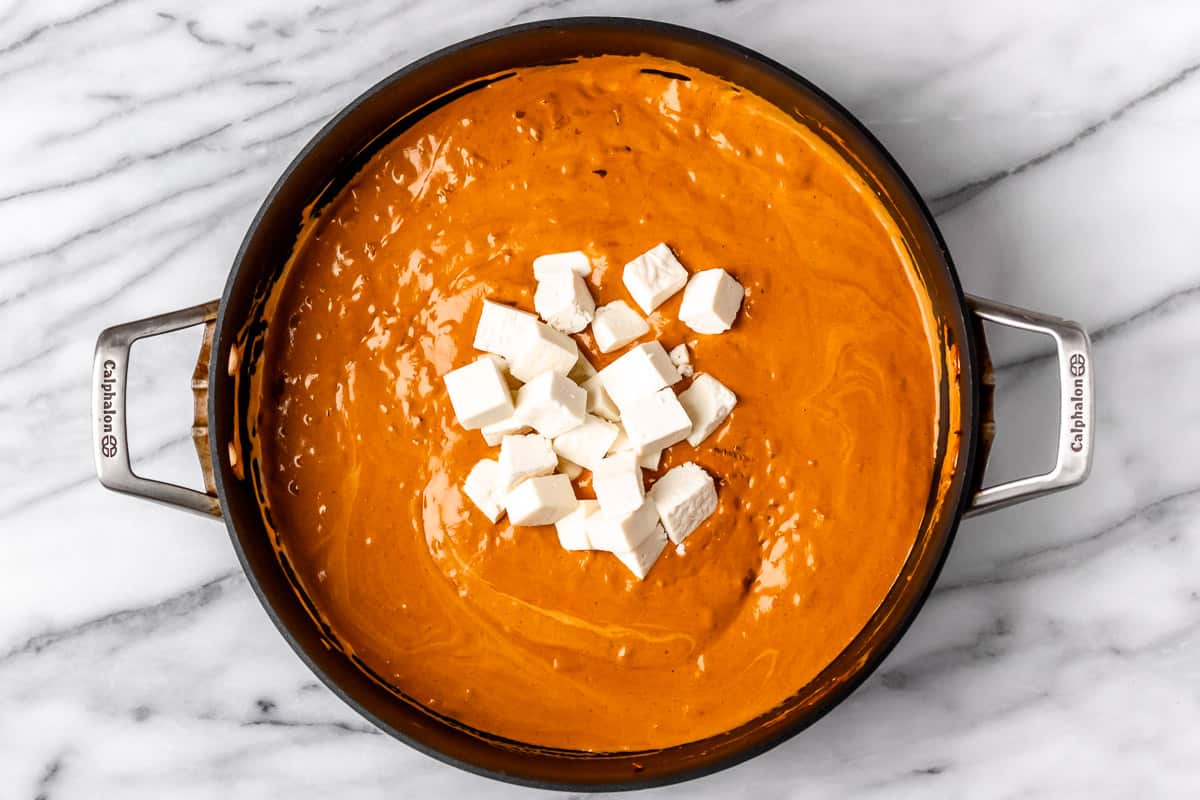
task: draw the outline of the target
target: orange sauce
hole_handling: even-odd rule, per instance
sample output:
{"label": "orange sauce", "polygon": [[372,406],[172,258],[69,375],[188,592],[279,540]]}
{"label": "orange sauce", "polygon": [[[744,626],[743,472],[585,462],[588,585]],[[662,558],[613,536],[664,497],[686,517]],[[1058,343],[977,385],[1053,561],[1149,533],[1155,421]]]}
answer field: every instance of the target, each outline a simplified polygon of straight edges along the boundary
{"label": "orange sauce", "polygon": [[[485,732],[532,744],[596,751],[660,748],[725,731],[779,705],[830,663],[866,623],[893,583],[913,544],[931,488],[936,426],[935,360],[925,299],[894,222],[857,173],[815,135],[763,99],[683,65],[647,58],[606,57],[524,70],[436,110],[383,148],[307,228],[278,290],[256,407],[266,495],[281,543],[306,591],[345,646],[417,702]],[[717,478],[719,509],[686,542],[686,553],[666,550],[644,581],[635,580],[611,554],[564,552],[552,529],[489,524],[459,489],[473,463],[496,452],[456,423],[440,376],[478,356],[470,346],[484,297],[533,309],[533,257],[582,248],[596,265],[589,284],[598,303],[628,298],[620,278],[621,265],[660,241],[667,242],[691,271],[724,266],[744,284],[748,294],[735,328],[720,336],[698,336],[677,321],[679,294],[649,318],[653,333],[667,348],[686,341],[698,372],[711,372],[740,397],[731,418],[698,449],[683,443],[667,451],[660,469],[695,460]],[[609,363],[586,333],[575,337],[598,368]],[[641,71],[646,67],[686,75],[690,81]]]}

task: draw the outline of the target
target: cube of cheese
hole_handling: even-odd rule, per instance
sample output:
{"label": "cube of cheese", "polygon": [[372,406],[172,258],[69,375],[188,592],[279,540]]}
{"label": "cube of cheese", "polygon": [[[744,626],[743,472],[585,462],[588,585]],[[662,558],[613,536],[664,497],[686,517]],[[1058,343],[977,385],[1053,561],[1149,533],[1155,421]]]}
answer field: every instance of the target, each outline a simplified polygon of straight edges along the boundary
{"label": "cube of cheese", "polygon": [[586,254],[581,251],[560,252],[536,257],[533,262],[534,275],[536,280],[541,281],[554,274],[564,272],[569,272],[586,278],[591,273],[591,264]]}
{"label": "cube of cheese", "polygon": [[572,480],[576,479],[583,473],[583,467],[569,460],[559,457],[557,471],[565,475]]}
{"label": "cube of cheese", "polygon": [[594,375],[582,382],[582,387],[587,395],[587,412],[593,414],[614,423],[621,418],[619,410],[603,386],[602,381],[598,375]]}
{"label": "cube of cheese", "polygon": [[686,343],[682,343],[671,350],[667,353],[672,363],[676,368],[681,378],[685,378],[690,377],[693,373],[693,368],[690,362],[690,357]]}
{"label": "cube of cheese", "polygon": [[511,374],[526,383],[544,372],[550,371],[565,376],[575,366],[579,356],[578,347],[572,338],[535,319],[536,325],[524,334],[515,344],[515,351],[509,360]]}
{"label": "cube of cheese", "polygon": [[518,351],[518,344],[527,340],[533,336],[539,322],[536,316],[516,308],[484,299],[480,318],[476,331],[473,345],[475,349],[498,355],[510,361]]}
{"label": "cube of cheese", "polygon": [[614,519],[619,519],[639,509],[643,504],[645,494],[641,470],[637,463],[637,455],[631,452],[619,452],[603,459],[592,472],[592,487],[600,504],[603,516]]}
{"label": "cube of cheese", "polygon": [[595,302],[583,278],[571,271],[565,270],[552,273],[538,282],[534,299],[535,308],[542,319],[553,328],[561,332],[569,334],[581,331],[592,321],[595,310]]}
{"label": "cube of cheese", "polygon": [[744,290],[741,284],[723,269],[712,269],[696,273],[688,282],[679,311],[679,319],[695,331],[702,334],[718,334],[727,331],[733,324],[744,298]]}
{"label": "cube of cheese", "polygon": [[531,380],[518,390],[515,412],[521,419],[543,436],[556,437],[582,424],[586,420],[587,392],[567,378],[554,372],[544,372]]}
{"label": "cube of cheese", "polygon": [[684,287],[688,282],[688,272],[665,243],[661,243],[626,264],[623,271],[623,282],[633,298],[646,314],[650,314],[660,305]]}
{"label": "cube of cheese", "polygon": [[654,484],[649,493],[668,536],[674,544],[679,544],[715,511],[717,506],[717,495],[713,480],[707,472],[692,462],[673,467]]}
{"label": "cube of cheese", "polygon": [[665,548],[668,539],[661,525],[656,525],[652,533],[639,545],[630,552],[614,551],[613,555],[640,580],[645,578]]}
{"label": "cube of cheese", "polygon": [[608,353],[618,349],[648,333],[650,329],[645,320],[623,301],[618,300],[596,308],[592,323],[592,335],[601,353]]}
{"label": "cube of cheese", "polygon": [[456,417],[464,429],[473,430],[506,418],[513,413],[512,395],[507,383],[495,363],[487,357],[482,357],[467,365],[447,373],[443,378]]}
{"label": "cube of cheese", "polygon": [[687,439],[691,445],[697,446],[720,426],[729,415],[738,400],[734,393],[710,375],[702,373],[696,376],[690,387],[679,395],[679,400],[692,422],[692,430]]}
{"label": "cube of cheese", "polygon": [[499,466],[497,461],[490,459],[482,459],[473,466],[463,484],[463,491],[476,507],[494,524],[504,515],[503,495],[498,489],[497,481],[499,473]]}
{"label": "cube of cheese", "polygon": [[578,500],[576,509],[555,523],[557,535],[561,546],[568,551],[592,550],[588,527],[588,519],[599,511],[599,505],[597,501],[589,499]]}
{"label": "cube of cheese", "polygon": [[632,348],[598,373],[601,383],[623,415],[632,407],[648,396],[679,381],[678,373],[661,344],[656,341]]}
{"label": "cube of cheese", "polygon": [[558,459],[552,448],[550,440],[543,436],[535,434],[505,436],[501,443],[496,484],[498,493],[506,493],[523,481],[532,477],[548,475],[554,472],[558,464]]}
{"label": "cube of cheese", "polygon": [[692,421],[670,387],[660,390],[623,410],[622,423],[629,440],[640,454],[663,449],[684,440],[692,431]]}
{"label": "cube of cheese", "polygon": [[588,415],[584,423],[554,438],[552,447],[559,455],[588,469],[595,470],[606,455],[618,433],[618,426],[593,415]]}
{"label": "cube of cheese", "polygon": [[525,479],[508,493],[506,499],[506,510],[512,524],[529,526],[554,524],[568,515],[577,508],[577,501],[570,479],[565,475],[555,474]]}
{"label": "cube of cheese", "polygon": [[607,515],[601,503],[601,510],[588,518],[588,534],[592,548],[612,552],[632,552],[652,535],[659,522],[656,507],[646,498],[642,503],[629,512],[616,516]]}
{"label": "cube of cheese", "polygon": [[527,422],[515,412],[502,420],[483,426],[480,430],[487,444],[494,447],[500,445],[504,436],[530,432],[531,429]]}

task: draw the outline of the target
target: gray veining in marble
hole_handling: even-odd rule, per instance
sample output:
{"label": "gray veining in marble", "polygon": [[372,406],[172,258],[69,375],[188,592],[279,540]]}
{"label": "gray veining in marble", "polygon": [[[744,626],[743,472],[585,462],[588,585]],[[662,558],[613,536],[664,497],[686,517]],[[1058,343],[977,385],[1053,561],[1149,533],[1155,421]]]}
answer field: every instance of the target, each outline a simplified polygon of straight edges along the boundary
{"label": "gray veining in marble", "polygon": [[[530,793],[462,774],[380,736],[315,681],[276,633],[247,586],[220,525],[102,491],[92,476],[88,411],[91,349],[101,327],[217,297],[245,227],[278,173],[324,121],[379,78],[433,49],[504,24],[551,16],[605,13],[647,16],[708,29],[756,48],[805,74],[857,112],[896,155],[935,209],[969,292],[1082,320],[1094,333],[1099,440],[1093,477],[1083,488],[965,523],[933,598],[896,651],[853,698],[797,740],[719,776],[651,794],[684,797],[1194,797],[1200,794],[1200,159],[1200,6],[1189,2],[883,2],[499,0],[378,0],[191,2],[176,0],[0,0],[0,591],[0,797],[318,797],[342,790],[364,797],[519,797]],[[136,347],[130,387],[134,456],[144,473],[196,485],[187,384],[197,339],[183,334]],[[1001,477],[1047,465],[1054,421],[1053,368],[1045,342],[997,334],[1000,433],[990,474]]]}

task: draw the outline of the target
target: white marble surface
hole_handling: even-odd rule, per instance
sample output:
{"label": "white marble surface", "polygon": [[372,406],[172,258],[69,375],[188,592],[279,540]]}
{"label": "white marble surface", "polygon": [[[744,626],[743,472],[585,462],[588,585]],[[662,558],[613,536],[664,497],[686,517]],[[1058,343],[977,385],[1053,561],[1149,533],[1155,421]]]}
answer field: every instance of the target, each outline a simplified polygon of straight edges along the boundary
{"label": "white marble surface", "polygon": [[[1099,444],[1093,477],[1083,488],[966,523],[933,599],[894,654],[857,694],[813,729],[763,757],[709,779],[654,793],[682,797],[1196,797],[1200,790],[1200,191],[1200,8],[1191,2],[881,2],[498,0],[363,0],[196,2],[177,0],[1,0],[0,10],[0,503],[0,797],[320,797],[344,789],[362,797],[521,796],[525,791],[461,774],[377,734],[315,681],[272,628],[240,574],[222,526],[103,491],[92,476],[88,420],[90,352],[101,327],[216,297],[246,225],[277,174],[321,123],[375,80],[434,48],[507,23],[553,15],[626,13],[677,21],[733,37],[796,68],[849,105],[878,133],[933,202],[969,291],[1079,319],[1095,333]],[[135,348],[133,444],[144,472],[196,483],[186,386],[196,337],[183,335]],[[1040,342],[999,336],[1001,433],[991,474],[1008,476],[1049,459],[1053,374]]]}

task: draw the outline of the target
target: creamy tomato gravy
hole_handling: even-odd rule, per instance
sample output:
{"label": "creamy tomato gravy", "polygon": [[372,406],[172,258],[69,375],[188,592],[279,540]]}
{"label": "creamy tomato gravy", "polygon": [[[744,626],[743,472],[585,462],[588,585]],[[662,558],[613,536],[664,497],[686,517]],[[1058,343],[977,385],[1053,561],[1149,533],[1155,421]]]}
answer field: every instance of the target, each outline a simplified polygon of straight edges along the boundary
{"label": "creamy tomato gravy", "polygon": [[[537,745],[603,751],[665,747],[728,730],[782,703],[832,661],[874,613],[911,549],[931,490],[937,413],[934,354],[923,297],[895,225],[859,176],[824,143],[766,101],[683,65],[646,58],[606,57],[520,72],[438,109],[394,140],[308,225],[279,290],[265,350],[255,445],[275,529],[301,583],[346,647],[418,703],[486,732]],[[747,287],[738,324],[723,336],[698,336],[677,321],[679,294],[650,317],[653,333],[668,347],[687,341],[698,371],[710,370],[740,397],[730,419],[698,449],[682,443],[667,451],[661,470],[692,459],[718,478],[719,508],[686,542],[686,555],[668,549],[641,582],[608,554],[564,552],[551,529],[489,524],[459,488],[475,461],[495,451],[456,423],[440,376],[476,357],[471,344],[482,298],[533,308],[532,258],[543,253],[583,249],[597,265],[589,283],[598,303],[628,298],[619,276],[622,264],[660,241],[667,241],[690,271],[724,266]],[[575,338],[599,368],[620,354],[600,356],[587,332]],[[645,68],[691,76],[686,82]]]}

